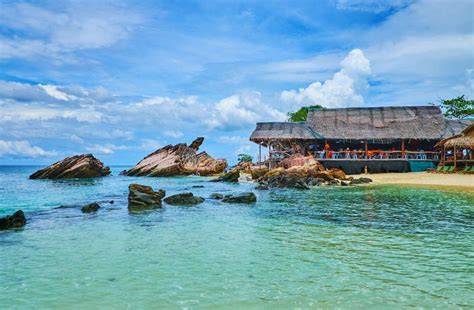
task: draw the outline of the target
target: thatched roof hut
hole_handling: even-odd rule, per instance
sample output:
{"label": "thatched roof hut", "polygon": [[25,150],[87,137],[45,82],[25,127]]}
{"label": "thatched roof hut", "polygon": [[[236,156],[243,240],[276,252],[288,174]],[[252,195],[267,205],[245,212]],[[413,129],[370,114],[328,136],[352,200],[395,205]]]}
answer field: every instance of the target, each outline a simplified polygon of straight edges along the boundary
{"label": "thatched roof hut", "polygon": [[474,124],[471,124],[471,125],[464,129],[461,133],[440,141],[435,147],[455,148],[453,147],[460,148],[474,149]]}
{"label": "thatched roof hut", "polygon": [[461,124],[446,120],[439,108],[434,106],[404,106],[402,107],[384,107],[350,108],[311,110],[308,115],[308,125],[315,131],[327,139],[343,139],[348,140],[355,139],[413,139],[438,140],[451,135],[457,131],[457,133],[465,127]]}
{"label": "thatched roof hut", "polygon": [[264,122],[260,123],[257,123],[257,127],[250,137],[250,141],[266,146],[268,142],[272,140],[285,141],[285,140],[289,141],[308,140],[321,139],[322,137],[316,133],[303,122]]}

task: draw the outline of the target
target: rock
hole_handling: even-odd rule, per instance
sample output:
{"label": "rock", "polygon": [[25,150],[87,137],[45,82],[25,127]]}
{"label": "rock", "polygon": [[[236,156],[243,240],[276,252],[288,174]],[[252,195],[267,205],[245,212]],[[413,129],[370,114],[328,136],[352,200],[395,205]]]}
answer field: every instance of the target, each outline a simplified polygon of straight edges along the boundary
{"label": "rock", "polygon": [[26,223],[26,218],[23,211],[19,210],[17,211],[11,215],[4,217],[0,218],[0,230],[4,230],[14,228],[18,228],[22,227],[27,224]]}
{"label": "rock", "polygon": [[127,170],[124,170],[120,171],[119,175],[126,175],[127,174]]}
{"label": "rock", "polygon": [[320,186],[324,181],[325,180],[317,178],[309,177],[306,181],[307,185],[310,186]]}
{"label": "rock", "polygon": [[66,158],[53,164],[30,175],[29,179],[58,179],[81,178],[90,178],[106,176],[110,174],[110,170],[109,167],[105,167],[103,163],[97,159],[91,154],[83,154]]}
{"label": "rock", "polygon": [[347,177],[345,173],[342,169],[334,168],[333,168],[329,170],[329,172],[333,177],[334,178],[341,180],[346,180],[347,178]]}
{"label": "rock", "polygon": [[354,185],[362,184],[366,184],[372,182],[372,179],[363,177],[356,179],[355,178],[350,182]]}
{"label": "rock", "polygon": [[89,213],[99,211],[97,210],[101,207],[100,206],[99,204],[94,202],[86,205],[81,208],[81,211],[84,213]]}
{"label": "rock", "polygon": [[193,185],[192,188],[204,188],[204,185]]}
{"label": "rock", "polygon": [[226,159],[214,159],[205,152],[197,153],[200,146],[203,142],[205,138],[199,137],[189,145],[182,143],[174,145],[168,145],[152,153],[147,156],[131,169],[126,172],[125,175],[132,176],[147,176],[156,177],[165,176],[188,175],[196,174],[197,175],[212,175],[222,173],[227,166]]}
{"label": "rock", "polygon": [[250,174],[251,174],[252,164],[251,162],[243,161],[236,165],[234,169],[236,169],[243,172],[243,173]]}
{"label": "rock", "polygon": [[294,154],[287,158],[286,158],[280,162],[278,166],[284,168],[284,169],[288,169],[292,167],[303,166],[317,166],[319,171],[324,171],[325,169],[319,162],[315,160],[313,156],[304,156],[301,154]]}
{"label": "rock", "polygon": [[269,189],[268,185],[264,184],[262,184],[258,185],[255,189],[260,190],[269,190]]}
{"label": "rock", "polygon": [[222,176],[216,179],[210,181],[217,182],[238,182],[240,175],[240,171],[237,169],[233,169],[226,173]]}
{"label": "rock", "polygon": [[320,172],[315,175],[315,177],[323,180],[327,182],[329,181],[333,181],[334,179],[334,178],[329,172],[325,171],[321,172]]}
{"label": "rock", "polygon": [[204,202],[204,198],[192,195],[194,194],[190,192],[186,193],[183,193],[170,196],[165,198],[164,200],[167,204],[174,205],[195,205]]}
{"label": "rock", "polygon": [[262,177],[267,173],[268,173],[269,169],[266,167],[256,167],[252,168],[250,172],[251,172],[251,176],[253,180],[257,180]]}
{"label": "rock", "polygon": [[343,186],[350,186],[352,183],[350,181],[346,181],[342,180],[341,181],[340,185]]}
{"label": "rock", "polygon": [[229,195],[224,197],[222,201],[226,203],[255,203],[257,199],[255,194],[251,192],[246,192],[248,193],[243,193],[236,195]]}
{"label": "rock", "polygon": [[166,194],[164,190],[160,190],[156,192],[151,188],[153,187],[137,184],[129,184],[128,206],[129,210],[138,211],[153,208],[160,208],[162,205],[161,200]]}
{"label": "rock", "polygon": [[212,193],[209,198],[212,199],[220,200],[224,198],[224,196],[222,194],[218,193]]}

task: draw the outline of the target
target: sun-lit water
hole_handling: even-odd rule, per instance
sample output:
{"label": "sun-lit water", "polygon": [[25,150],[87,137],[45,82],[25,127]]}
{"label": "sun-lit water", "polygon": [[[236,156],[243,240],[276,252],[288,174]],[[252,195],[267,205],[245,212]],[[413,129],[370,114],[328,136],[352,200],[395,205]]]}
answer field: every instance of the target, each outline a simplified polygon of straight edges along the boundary
{"label": "sun-lit water", "polygon": [[[376,187],[324,188],[309,191],[275,190],[257,192],[259,202],[254,205],[229,205],[208,199],[197,207],[166,206],[162,209],[142,214],[128,214],[126,204],[128,184],[135,182],[165,189],[170,194],[187,191],[206,197],[215,192],[227,193],[253,190],[253,185],[208,183],[206,178],[136,178],[117,176],[122,167],[114,167],[112,177],[82,181],[75,180],[65,181],[31,180],[26,179],[38,167],[0,167],[0,217],[21,208],[27,213],[28,223],[24,230],[0,232],[0,308],[112,309],[141,308],[264,308],[271,309],[306,308],[340,308],[351,309],[421,307],[440,309],[474,307],[474,194],[418,188],[385,186]],[[78,208],[53,209],[61,205],[77,205],[114,199],[114,204],[106,204],[95,214],[82,214]],[[205,188],[192,188],[202,184]]]}

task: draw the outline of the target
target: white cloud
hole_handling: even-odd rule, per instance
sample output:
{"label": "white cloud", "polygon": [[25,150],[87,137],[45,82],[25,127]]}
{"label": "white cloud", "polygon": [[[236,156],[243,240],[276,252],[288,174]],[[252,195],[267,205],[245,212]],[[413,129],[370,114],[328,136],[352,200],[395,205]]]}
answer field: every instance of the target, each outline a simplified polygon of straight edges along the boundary
{"label": "white cloud", "polygon": [[360,49],[354,49],[340,62],[341,70],[334,74],[333,78],[322,82],[315,82],[311,84],[306,88],[302,88],[295,90],[283,91],[281,94],[281,99],[283,102],[293,104],[293,110],[305,105],[312,105],[319,104],[328,108],[359,105],[364,103],[363,93],[368,87],[368,78],[371,73],[370,61],[364,55]]}
{"label": "white cloud", "polygon": [[75,97],[69,95],[64,92],[60,91],[56,85],[43,85],[39,84],[39,87],[43,89],[48,95],[56,99],[64,101],[68,101],[72,99],[75,99]]}
{"label": "white cloud", "polygon": [[163,135],[169,137],[175,138],[179,138],[184,136],[183,132],[182,132],[178,130],[167,130],[163,132]]}
{"label": "white cloud", "polygon": [[92,153],[95,154],[99,154],[108,155],[113,154],[118,150],[125,150],[129,148],[127,146],[119,145],[119,146],[112,144],[104,144],[106,145],[95,144],[95,145],[87,147],[86,148],[87,151]]}
{"label": "white cloud", "polygon": [[162,144],[160,141],[153,139],[143,139],[141,144],[140,148],[146,151],[152,151],[156,150],[162,146]]}
{"label": "white cloud", "polygon": [[339,9],[348,10],[363,11],[377,13],[390,10],[403,8],[415,2],[415,0],[335,0],[336,6]]}
{"label": "white cloud", "polygon": [[48,157],[57,155],[57,153],[53,151],[47,151],[37,146],[32,146],[28,141],[24,140],[12,141],[0,140],[0,157],[26,158],[44,157]]}
{"label": "white cloud", "polygon": [[258,92],[244,92],[246,93],[237,94],[227,97],[221,100],[212,107],[212,112],[211,117],[207,122],[212,129],[218,129],[226,131],[240,129],[250,125],[254,125],[257,121],[264,120],[283,121],[286,117],[286,115],[262,101],[262,95]]}
{"label": "white cloud", "polygon": [[[54,9],[49,9],[25,3],[3,3],[0,12],[0,25],[7,29],[16,31],[16,36],[12,38],[0,37],[0,58],[30,58],[40,56],[44,59],[53,58],[63,62],[68,60],[65,54],[82,49],[92,49],[108,47],[125,38],[139,24],[144,20],[141,16],[129,8],[125,9],[108,1],[96,1],[86,3],[74,2],[64,2],[60,5],[55,5]],[[33,35],[36,39],[32,40]]]}

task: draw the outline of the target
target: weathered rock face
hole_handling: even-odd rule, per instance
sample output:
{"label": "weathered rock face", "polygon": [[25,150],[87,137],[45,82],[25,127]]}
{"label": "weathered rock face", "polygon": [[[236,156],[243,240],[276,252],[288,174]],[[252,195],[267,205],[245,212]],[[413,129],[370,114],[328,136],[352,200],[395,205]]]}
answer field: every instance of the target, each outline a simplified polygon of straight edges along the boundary
{"label": "weathered rock face", "polygon": [[267,167],[253,167],[251,170],[251,175],[253,180],[256,180],[260,178],[266,174],[269,170]]}
{"label": "weathered rock face", "polygon": [[92,178],[110,175],[110,171],[109,167],[105,167],[103,163],[91,154],[82,154],[68,157],[49,166],[36,172],[30,176],[30,179],[57,179],[80,178]]}
{"label": "weathered rock face", "polygon": [[128,206],[129,210],[133,211],[137,211],[144,210],[152,208],[159,208],[163,205],[161,201],[166,194],[164,190],[160,190],[156,192],[151,188],[153,187],[137,184],[129,184]]}
{"label": "weathered rock face", "polygon": [[199,204],[203,202],[204,202],[204,198],[192,195],[194,194],[190,192],[187,193],[183,193],[170,196],[165,198],[164,200],[167,204],[174,205],[178,205],[189,206]]}
{"label": "weathered rock face", "polygon": [[315,160],[313,156],[304,156],[300,154],[295,154],[281,161],[278,166],[284,168],[284,169],[288,169],[292,167],[305,166],[316,166],[319,171],[324,171],[325,169],[319,162]]}
{"label": "weathered rock face", "polygon": [[257,200],[257,198],[255,194],[251,192],[245,192],[247,193],[243,193],[236,195],[226,195],[222,200],[223,202],[228,203],[255,203]]}
{"label": "weathered rock face", "polygon": [[196,153],[205,138],[199,137],[189,145],[182,143],[175,145],[168,145],[148,155],[134,167],[124,173],[124,175],[135,176],[147,176],[156,177],[165,176],[188,175],[196,174],[197,175],[209,175],[222,173],[227,166],[226,159],[214,159],[205,152]]}
{"label": "weathered rock face", "polygon": [[26,218],[22,210],[17,211],[11,215],[4,217],[0,218],[0,230],[2,230],[14,228],[19,228],[25,225],[26,225]]}
{"label": "weathered rock face", "polygon": [[234,168],[222,176],[216,179],[210,181],[215,182],[238,182],[240,175],[240,170],[235,168]]}

